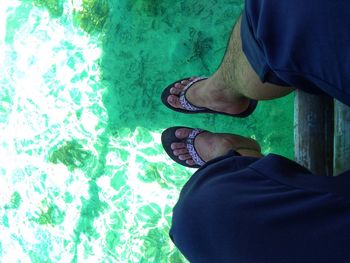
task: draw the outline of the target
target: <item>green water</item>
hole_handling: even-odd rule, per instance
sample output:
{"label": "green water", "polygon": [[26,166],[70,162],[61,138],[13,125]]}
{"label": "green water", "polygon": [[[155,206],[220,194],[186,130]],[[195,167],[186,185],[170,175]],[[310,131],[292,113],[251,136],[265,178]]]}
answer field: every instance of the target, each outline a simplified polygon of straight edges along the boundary
{"label": "green water", "polygon": [[253,137],[259,141],[265,153],[272,152],[292,158],[292,128],[293,108],[291,96],[271,102],[261,102],[253,115],[243,120],[224,116],[204,115],[184,115],[173,112],[161,105],[159,96],[163,88],[177,79],[194,75],[211,75],[221,61],[231,29],[242,8],[242,1],[185,1],[97,0],[24,0],[2,0],[0,4],[0,154],[1,158],[0,167],[0,262],[141,262],[178,263],[187,262],[175,248],[168,237],[173,207],[177,200],[179,192],[193,171],[175,164],[165,155],[160,144],[161,130],[174,125],[194,126],[221,132],[230,132]]}

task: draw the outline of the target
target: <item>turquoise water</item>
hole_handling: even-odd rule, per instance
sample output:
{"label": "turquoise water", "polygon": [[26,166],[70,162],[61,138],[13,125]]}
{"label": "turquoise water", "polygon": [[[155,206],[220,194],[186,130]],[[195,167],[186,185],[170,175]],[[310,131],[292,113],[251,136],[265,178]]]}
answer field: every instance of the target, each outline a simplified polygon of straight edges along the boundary
{"label": "turquoise water", "polygon": [[89,0],[78,1],[36,0],[29,1],[2,0],[0,4],[0,157],[0,233],[0,262],[187,262],[175,248],[168,237],[173,207],[177,200],[179,192],[193,171],[173,163],[163,152],[160,142],[161,131],[170,126],[177,125],[196,126],[214,131],[235,133],[257,139],[262,146],[264,153],[273,152],[292,158],[293,105],[291,96],[271,102],[261,102],[255,113],[247,119],[240,120],[224,116],[184,115],[172,112],[161,105],[159,97],[163,88],[175,80],[186,76],[211,74],[221,61],[231,29],[242,8],[242,1],[223,1],[219,4],[215,1],[173,1]]}

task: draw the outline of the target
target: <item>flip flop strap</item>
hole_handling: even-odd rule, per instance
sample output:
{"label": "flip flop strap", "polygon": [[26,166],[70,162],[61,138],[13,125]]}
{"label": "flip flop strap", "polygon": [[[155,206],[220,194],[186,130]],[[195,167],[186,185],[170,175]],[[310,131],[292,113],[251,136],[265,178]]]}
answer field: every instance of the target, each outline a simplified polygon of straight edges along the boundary
{"label": "flip flop strap", "polygon": [[186,140],[186,146],[188,151],[194,162],[198,165],[202,166],[206,163],[202,159],[198,154],[194,146],[194,142],[196,137],[201,133],[205,131],[204,130],[198,129],[193,129]]}
{"label": "flip flop strap", "polygon": [[185,95],[186,95],[187,91],[191,86],[199,81],[206,79],[208,78],[204,77],[197,77],[187,84],[180,94],[179,99],[181,105],[185,110],[192,111],[199,111],[206,110],[206,108],[200,107],[198,107],[194,105],[188,101]]}

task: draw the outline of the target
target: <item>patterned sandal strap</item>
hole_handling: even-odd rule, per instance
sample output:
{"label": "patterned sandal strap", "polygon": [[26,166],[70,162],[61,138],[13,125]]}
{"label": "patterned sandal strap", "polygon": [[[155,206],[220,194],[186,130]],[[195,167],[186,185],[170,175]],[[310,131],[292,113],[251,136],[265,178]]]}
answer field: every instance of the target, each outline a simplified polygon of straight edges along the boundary
{"label": "patterned sandal strap", "polygon": [[195,139],[200,133],[205,132],[205,130],[199,129],[193,129],[190,134],[186,140],[186,146],[188,151],[194,162],[198,165],[202,166],[206,163],[202,159],[198,154],[194,146],[194,143]]}
{"label": "patterned sandal strap", "polygon": [[180,94],[179,99],[181,105],[185,110],[192,111],[199,111],[206,110],[206,108],[200,107],[198,107],[189,102],[185,96],[188,90],[191,86],[199,81],[206,79],[208,79],[205,77],[197,77],[187,84],[186,86]]}

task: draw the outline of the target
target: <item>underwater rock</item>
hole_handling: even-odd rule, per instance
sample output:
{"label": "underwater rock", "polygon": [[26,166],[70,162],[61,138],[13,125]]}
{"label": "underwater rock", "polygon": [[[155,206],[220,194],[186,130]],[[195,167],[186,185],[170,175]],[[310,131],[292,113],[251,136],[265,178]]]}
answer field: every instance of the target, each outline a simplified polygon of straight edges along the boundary
{"label": "underwater rock", "polygon": [[93,156],[93,154],[89,151],[84,149],[83,146],[73,139],[72,141],[68,141],[63,144],[63,145],[52,151],[50,155],[49,156],[49,161],[55,164],[60,163],[61,163],[67,166],[70,171],[72,171],[77,168],[81,169],[87,166],[91,160]]}
{"label": "underwater rock", "polygon": [[107,0],[82,0],[82,10],[76,11],[75,10],[73,20],[75,24],[80,26],[81,30],[82,28],[86,33],[101,32],[108,17],[109,13],[109,4]]}
{"label": "underwater rock", "polygon": [[[31,219],[35,222],[41,225],[48,225],[55,226],[60,224],[64,221],[65,213],[58,208],[55,204],[47,204],[47,207],[42,209],[41,210],[41,214],[40,212],[39,217]],[[46,201],[43,201],[43,203],[46,203]]]}
{"label": "underwater rock", "polygon": [[11,201],[11,205],[10,207],[14,209],[18,209],[22,201],[22,199],[19,193],[18,192],[14,192],[11,197],[10,203]]}

